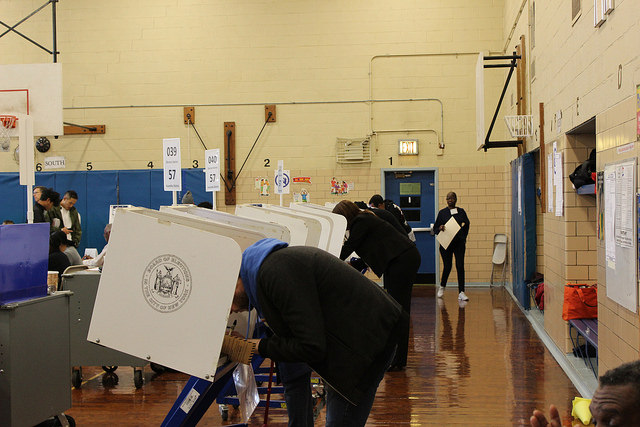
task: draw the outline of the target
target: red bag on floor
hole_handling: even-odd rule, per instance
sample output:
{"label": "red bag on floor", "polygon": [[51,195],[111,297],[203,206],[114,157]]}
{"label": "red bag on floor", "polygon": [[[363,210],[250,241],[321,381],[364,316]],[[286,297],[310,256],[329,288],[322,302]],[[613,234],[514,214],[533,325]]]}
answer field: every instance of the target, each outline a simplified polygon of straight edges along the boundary
{"label": "red bag on floor", "polygon": [[534,298],[537,306],[540,310],[544,310],[544,283],[541,283],[537,286]]}
{"label": "red bag on floor", "polygon": [[562,317],[564,320],[597,318],[597,285],[573,284],[567,284],[564,289],[564,295],[563,312]]}

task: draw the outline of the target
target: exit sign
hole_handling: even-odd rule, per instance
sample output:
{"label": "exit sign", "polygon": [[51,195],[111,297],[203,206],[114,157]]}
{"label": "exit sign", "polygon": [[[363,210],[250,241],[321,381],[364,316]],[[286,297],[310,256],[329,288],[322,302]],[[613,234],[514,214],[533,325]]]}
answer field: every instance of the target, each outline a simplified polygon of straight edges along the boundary
{"label": "exit sign", "polygon": [[418,139],[400,139],[399,142],[399,150],[398,155],[418,155]]}

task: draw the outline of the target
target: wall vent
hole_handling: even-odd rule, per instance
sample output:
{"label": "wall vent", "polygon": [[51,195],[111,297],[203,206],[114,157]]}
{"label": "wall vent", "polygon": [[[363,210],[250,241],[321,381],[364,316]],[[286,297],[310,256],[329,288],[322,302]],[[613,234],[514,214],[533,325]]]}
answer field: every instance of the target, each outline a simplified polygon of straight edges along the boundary
{"label": "wall vent", "polygon": [[338,163],[354,164],[355,163],[366,163],[371,162],[371,146],[369,138],[362,139],[362,138],[355,139],[337,138],[336,145],[336,159]]}

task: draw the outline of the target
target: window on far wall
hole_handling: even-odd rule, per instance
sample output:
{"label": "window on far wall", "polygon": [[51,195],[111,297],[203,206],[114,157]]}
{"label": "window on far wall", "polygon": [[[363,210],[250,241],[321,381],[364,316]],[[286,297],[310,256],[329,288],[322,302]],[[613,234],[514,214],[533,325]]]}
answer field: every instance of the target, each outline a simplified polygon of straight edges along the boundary
{"label": "window on far wall", "polygon": [[578,20],[581,15],[581,1],[583,0],[572,0],[572,24],[574,24]]}
{"label": "window on far wall", "polygon": [[606,0],[594,0],[594,27],[599,27],[605,22],[606,18],[605,10],[606,6]]}

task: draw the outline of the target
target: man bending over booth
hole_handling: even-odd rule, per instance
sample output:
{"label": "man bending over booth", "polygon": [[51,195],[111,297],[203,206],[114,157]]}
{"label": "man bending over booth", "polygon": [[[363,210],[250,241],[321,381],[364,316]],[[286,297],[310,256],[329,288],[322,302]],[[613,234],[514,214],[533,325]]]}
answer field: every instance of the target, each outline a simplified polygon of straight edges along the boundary
{"label": "man bending over booth", "polygon": [[[409,321],[399,304],[378,286],[339,259],[324,251],[313,247],[287,247],[286,243],[273,239],[262,239],[244,251],[231,311],[238,312],[254,307],[274,332],[273,336],[260,339],[257,345],[258,353],[277,362],[305,362],[320,375],[328,386],[326,424],[333,426],[364,426],[372,406],[377,388],[394,356],[398,332]],[[309,395],[304,408],[300,408],[300,399],[290,403],[286,396],[288,413],[305,411],[313,425],[310,376],[309,372],[291,381],[284,381],[285,390],[295,385]]]}

